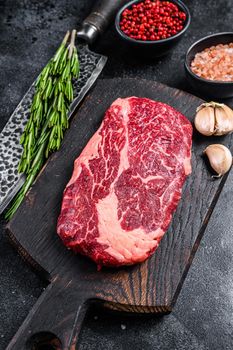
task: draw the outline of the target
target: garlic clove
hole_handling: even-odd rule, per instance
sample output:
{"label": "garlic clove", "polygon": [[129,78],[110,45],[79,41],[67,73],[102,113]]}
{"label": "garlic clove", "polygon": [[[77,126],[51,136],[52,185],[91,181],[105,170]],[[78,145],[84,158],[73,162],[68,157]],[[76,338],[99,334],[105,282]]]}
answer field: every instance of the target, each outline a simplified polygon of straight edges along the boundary
{"label": "garlic clove", "polygon": [[232,155],[230,151],[226,146],[219,144],[212,144],[207,147],[204,151],[208,158],[211,166],[216,173],[217,173],[219,177],[223,175],[228,172],[232,165]]}
{"label": "garlic clove", "polygon": [[233,110],[227,106],[223,104],[219,105],[221,106],[215,108],[215,135],[218,136],[224,135],[232,132],[233,130]]}
{"label": "garlic clove", "polygon": [[194,123],[197,130],[202,134],[206,136],[210,136],[214,134],[215,130],[215,119],[214,108],[211,106],[204,106],[203,104],[203,107],[198,109],[195,118]]}

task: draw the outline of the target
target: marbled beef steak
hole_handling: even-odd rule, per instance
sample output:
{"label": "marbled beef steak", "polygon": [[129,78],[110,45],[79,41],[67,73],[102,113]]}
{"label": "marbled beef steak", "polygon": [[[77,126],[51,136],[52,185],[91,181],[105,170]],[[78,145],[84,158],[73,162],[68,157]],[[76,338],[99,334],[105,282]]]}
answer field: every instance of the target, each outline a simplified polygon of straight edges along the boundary
{"label": "marbled beef steak", "polygon": [[72,177],[65,189],[63,199],[61,211],[58,221],[57,231],[66,246],[91,258],[100,266],[113,266],[128,265],[143,261],[154,252],[167,229],[181,196],[182,186],[186,177],[191,171],[190,156],[191,158],[192,127],[189,121],[179,112],[165,104],[144,98],[131,97],[116,100],[107,111],[101,126],[88,143],[81,154],[76,160]]}

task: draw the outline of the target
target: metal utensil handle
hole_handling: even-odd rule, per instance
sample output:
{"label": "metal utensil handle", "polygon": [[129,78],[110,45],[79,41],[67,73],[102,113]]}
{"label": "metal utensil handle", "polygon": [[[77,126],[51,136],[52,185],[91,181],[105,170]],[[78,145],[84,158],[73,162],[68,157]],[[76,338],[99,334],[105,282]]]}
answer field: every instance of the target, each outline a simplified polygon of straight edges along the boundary
{"label": "metal utensil handle", "polygon": [[118,9],[120,9],[124,4],[128,2],[128,0],[99,0],[88,17],[84,20],[80,29],[77,33],[78,37],[82,38],[91,44],[95,41],[98,36],[103,33],[114,18]]}

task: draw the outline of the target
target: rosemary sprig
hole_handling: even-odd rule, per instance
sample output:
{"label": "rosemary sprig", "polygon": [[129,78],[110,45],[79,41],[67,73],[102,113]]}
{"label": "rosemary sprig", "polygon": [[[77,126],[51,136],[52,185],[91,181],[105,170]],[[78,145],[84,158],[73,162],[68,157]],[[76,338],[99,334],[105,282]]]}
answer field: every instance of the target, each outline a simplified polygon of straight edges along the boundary
{"label": "rosemary sprig", "polygon": [[[48,63],[44,68],[38,78],[36,82],[36,90],[31,107],[30,116],[29,120],[21,137],[20,142],[24,146],[24,151],[20,161],[18,169],[19,171],[27,174],[30,170],[30,166],[32,159],[36,142],[39,138],[42,127],[45,122],[48,111],[49,104],[53,97],[51,93],[53,86],[53,79],[57,74],[57,70],[58,64],[62,61],[63,64],[65,64],[65,55],[68,51],[66,45],[70,35],[69,30],[65,36],[62,42],[55,55]],[[60,68],[62,69],[62,64],[60,64]]]}
{"label": "rosemary sprig", "polygon": [[75,44],[76,31],[72,30],[70,45],[66,46],[70,35],[68,31],[60,46],[52,59],[48,63],[42,71],[36,82],[36,90],[31,107],[30,116],[29,120],[21,137],[20,141],[24,148],[23,154],[20,161],[18,171],[26,174],[26,179],[23,186],[14,199],[12,205],[5,215],[5,219],[10,219],[14,214],[20,205],[26,193],[33,183],[36,177],[40,171],[46,159],[53,152],[59,149],[64,135],[64,131],[68,128],[68,114],[70,105],[73,99],[73,92],[72,79],[79,77],[79,63],[77,51]]}

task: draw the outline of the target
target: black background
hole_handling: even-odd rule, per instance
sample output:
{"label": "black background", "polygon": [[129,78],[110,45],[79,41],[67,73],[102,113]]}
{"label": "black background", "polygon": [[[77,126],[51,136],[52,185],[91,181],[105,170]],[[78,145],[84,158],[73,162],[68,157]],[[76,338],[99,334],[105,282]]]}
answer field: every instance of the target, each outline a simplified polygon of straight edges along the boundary
{"label": "black background", "polygon": [[[114,315],[102,310],[92,309],[88,315],[82,330],[79,346],[80,350],[109,349],[124,350],[175,349],[204,350],[233,349],[233,211],[232,207],[233,189],[233,173],[231,172],[213,214],[174,310],[170,315],[162,318]],[[75,28],[89,12],[94,0],[23,0],[0,0],[0,131],[30,85],[56,49],[67,30]],[[129,58],[112,28],[104,35],[96,46],[96,50],[108,56],[109,60],[100,78],[129,77],[145,78],[159,81],[195,94],[187,84],[183,68],[185,53],[190,45],[198,39],[212,33],[233,30],[233,0],[185,0],[192,14],[192,22],[190,28],[176,49],[167,57],[149,62]],[[8,242],[4,230],[4,222],[1,218],[0,225],[0,349],[4,349],[27,315],[29,311],[46,285],[22,260]],[[233,107],[233,99],[226,101]]]}

